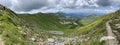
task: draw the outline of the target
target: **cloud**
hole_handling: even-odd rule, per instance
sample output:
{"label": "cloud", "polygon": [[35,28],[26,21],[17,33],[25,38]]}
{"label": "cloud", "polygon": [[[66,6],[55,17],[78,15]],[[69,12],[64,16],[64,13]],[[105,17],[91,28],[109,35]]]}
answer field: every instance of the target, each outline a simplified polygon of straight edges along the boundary
{"label": "cloud", "polygon": [[[22,12],[26,13],[27,12],[37,13],[38,12],[50,12],[63,11],[64,9],[64,12],[70,10],[74,11],[75,13],[77,8],[77,10],[80,10],[82,11],[82,9],[87,9],[85,10],[89,9],[92,10],[96,9],[99,10],[103,10],[99,8],[104,8],[108,10],[113,10],[113,9],[113,8],[117,8],[120,7],[120,2],[119,4],[120,1],[118,0],[0,0],[0,3],[6,6],[14,11],[18,13]],[[112,9],[107,9],[110,8],[111,8],[112,7]],[[114,9],[115,10],[116,10],[118,9]]]}
{"label": "cloud", "polygon": [[118,6],[120,7],[120,0],[110,0],[111,4],[111,5]]}
{"label": "cloud", "polygon": [[34,9],[38,9],[46,5],[46,0],[11,0],[12,5],[12,9],[16,10],[17,11],[29,11]]}
{"label": "cloud", "polygon": [[83,0],[77,0],[75,4],[76,6],[81,7],[85,6],[86,8],[86,6],[91,7],[97,7],[100,6],[96,4],[96,1],[98,0],[85,0],[87,1]]}
{"label": "cloud", "polygon": [[103,6],[110,6],[112,2],[109,1],[111,0],[98,0],[97,3],[98,5]]}
{"label": "cloud", "polygon": [[4,5],[5,6],[10,7],[11,5],[11,1],[9,0],[0,0],[0,4]]}

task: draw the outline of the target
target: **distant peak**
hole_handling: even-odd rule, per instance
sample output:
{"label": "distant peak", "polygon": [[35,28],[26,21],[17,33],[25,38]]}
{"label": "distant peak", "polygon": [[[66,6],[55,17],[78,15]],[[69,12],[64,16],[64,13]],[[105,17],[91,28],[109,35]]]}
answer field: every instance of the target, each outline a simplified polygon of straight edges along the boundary
{"label": "distant peak", "polygon": [[120,9],[116,11],[116,12],[120,12]]}
{"label": "distant peak", "polygon": [[5,6],[4,6],[0,4],[0,10],[5,10]]}

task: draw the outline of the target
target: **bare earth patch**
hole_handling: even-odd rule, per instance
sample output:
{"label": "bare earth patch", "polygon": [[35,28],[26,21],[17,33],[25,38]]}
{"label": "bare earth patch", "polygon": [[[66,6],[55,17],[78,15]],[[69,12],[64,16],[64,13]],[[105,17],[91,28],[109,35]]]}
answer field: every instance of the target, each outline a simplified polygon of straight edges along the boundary
{"label": "bare earth patch", "polygon": [[4,45],[3,39],[2,39],[0,35],[0,45]]}

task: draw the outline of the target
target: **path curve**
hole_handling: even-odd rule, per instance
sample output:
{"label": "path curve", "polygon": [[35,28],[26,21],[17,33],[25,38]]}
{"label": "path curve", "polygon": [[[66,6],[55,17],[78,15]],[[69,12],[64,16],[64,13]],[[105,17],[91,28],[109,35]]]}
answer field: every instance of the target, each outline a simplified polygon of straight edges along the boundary
{"label": "path curve", "polygon": [[108,39],[106,43],[108,44],[106,45],[118,45],[115,37],[114,32],[113,34],[112,29],[109,23],[110,22],[112,21],[108,21],[107,23],[106,21],[106,27],[107,33],[109,37],[114,37],[115,39]]}

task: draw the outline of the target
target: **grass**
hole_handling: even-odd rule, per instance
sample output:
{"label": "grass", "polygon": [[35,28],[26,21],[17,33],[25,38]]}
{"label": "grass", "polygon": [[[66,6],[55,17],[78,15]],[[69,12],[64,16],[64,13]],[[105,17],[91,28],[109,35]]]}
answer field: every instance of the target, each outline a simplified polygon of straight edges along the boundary
{"label": "grass", "polygon": [[82,23],[83,25],[87,25],[91,23],[96,19],[100,17],[100,16],[93,14],[94,15],[90,15],[79,20],[79,23]]}
{"label": "grass", "polygon": [[[14,13],[12,13],[9,9],[5,9],[7,10],[3,10],[5,11],[4,14],[2,14],[3,12],[0,13],[1,14],[0,19],[0,25],[1,23],[0,28],[1,34],[4,40],[4,44],[7,45],[32,45],[32,43],[29,43],[31,42],[27,40],[29,39],[23,36],[23,32],[20,31],[22,31],[27,30],[20,25],[22,23],[18,20],[17,16],[16,18]],[[22,30],[18,28],[19,26],[22,27]]]}
{"label": "grass", "polygon": [[[62,24],[58,23],[62,20],[58,19],[61,17],[50,14],[39,13],[37,14],[21,14],[17,15],[13,12],[11,10],[7,9],[3,15],[2,13],[4,12],[0,12],[0,33],[2,36],[4,40],[4,44],[7,45],[34,45],[36,44],[28,39],[32,37],[33,37],[46,39],[47,37],[48,35],[48,37],[57,36],[73,37],[78,36],[85,35],[85,36],[90,38],[89,40],[82,42],[77,42],[77,45],[105,45],[105,41],[101,42],[100,43],[100,38],[103,36],[107,35],[106,32],[106,23],[107,21],[115,19],[119,17],[120,15],[120,11],[115,12],[104,16],[100,17],[93,21],[93,20],[89,22],[91,23],[85,23],[90,21],[84,21],[83,19],[84,26],[76,26],[76,28],[71,29],[69,28],[74,25],[69,24]],[[58,31],[62,31],[66,34],[62,35],[57,35],[46,32],[47,31],[52,31],[50,30],[55,31],[53,30]],[[118,22],[120,21],[111,23],[111,25],[113,24],[114,26],[114,23],[120,23]],[[24,32],[27,32],[26,36],[23,35]],[[65,44],[67,45],[71,45],[71,43],[67,43],[69,44]],[[115,27],[113,26],[112,26],[113,28]],[[86,18],[85,20],[87,20]],[[42,32],[44,33],[41,33]]]}
{"label": "grass", "polygon": [[18,17],[26,21],[26,23],[30,23],[31,25],[31,27],[36,28],[38,28],[35,30],[40,31],[61,31],[66,32],[71,30],[73,30],[69,28],[73,25],[67,24],[61,24],[60,21],[61,21],[58,16],[46,14],[36,14],[32,15],[28,14],[21,14],[23,15],[18,15]]}
{"label": "grass", "polygon": [[[74,29],[71,29],[67,28],[71,25],[63,25],[59,24],[59,18],[58,20],[59,17],[53,15],[45,14],[41,14],[31,15],[25,14],[27,15],[23,14],[25,15],[17,15],[24,20],[25,20],[30,23],[38,26],[39,29],[38,30],[40,29],[43,30],[47,31],[52,30],[56,30],[54,29],[58,30],[63,31],[66,33],[62,36],[66,36],[67,38],[67,36],[72,37],[77,36],[86,35],[86,37],[90,37],[90,39],[88,41],[84,42],[80,43],[82,42],[78,42],[78,45],[105,45],[105,41],[101,42],[100,43],[100,39],[103,35],[104,36],[108,35],[106,33],[106,22],[111,19],[115,17],[114,16],[113,13],[110,14],[100,17],[93,21],[92,19],[91,23],[84,24],[84,26],[78,26]],[[57,26],[54,26],[55,25]]]}

